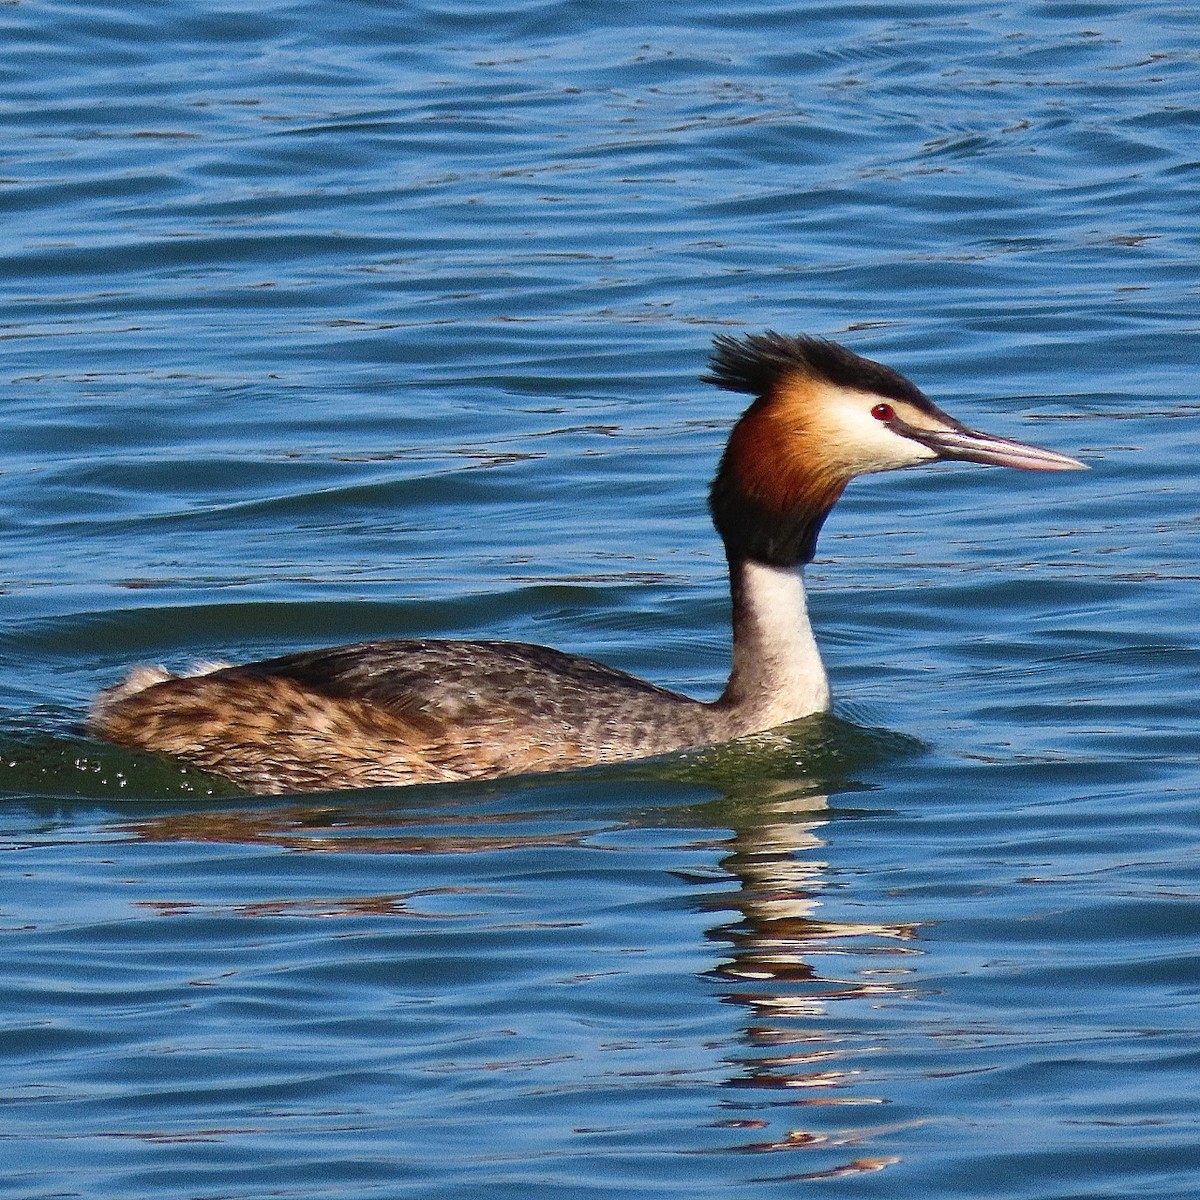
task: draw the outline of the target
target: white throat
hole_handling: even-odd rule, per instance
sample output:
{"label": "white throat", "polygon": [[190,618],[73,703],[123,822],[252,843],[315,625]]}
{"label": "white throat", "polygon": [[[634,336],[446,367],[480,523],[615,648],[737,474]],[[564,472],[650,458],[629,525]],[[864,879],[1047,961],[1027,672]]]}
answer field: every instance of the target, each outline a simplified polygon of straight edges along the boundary
{"label": "white throat", "polygon": [[809,620],[802,573],[796,569],[772,566],[751,559],[731,564],[734,605],[734,633],[733,668],[723,700],[738,710],[754,730],[764,730],[828,708],[830,697],[828,681]]}

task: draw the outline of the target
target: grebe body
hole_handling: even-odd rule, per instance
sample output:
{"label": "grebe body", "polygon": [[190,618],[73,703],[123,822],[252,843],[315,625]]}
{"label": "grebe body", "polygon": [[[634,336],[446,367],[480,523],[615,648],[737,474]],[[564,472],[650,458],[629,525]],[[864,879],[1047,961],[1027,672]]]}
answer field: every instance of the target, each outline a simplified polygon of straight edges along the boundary
{"label": "grebe body", "polygon": [[940,410],[902,375],[829,341],[769,333],[740,339],[717,337],[708,382],[755,397],[732,432],[710,492],[710,509],[729,561],[733,628],[732,668],[727,687],[715,702],[698,701],[598,663],[540,646],[492,641],[389,640],[304,652],[239,666],[207,667],[183,676],[143,667],[97,698],[89,718],[89,730],[120,745],[166,754],[262,794],[467,780],[627,760],[731,741],[826,709],[830,703],[827,679],[807,615],[801,568],[812,559],[820,527],[848,482],[858,475],[950,458],[1034,470],[1073,470],[1083,465],[1061,454],[970,430]]}

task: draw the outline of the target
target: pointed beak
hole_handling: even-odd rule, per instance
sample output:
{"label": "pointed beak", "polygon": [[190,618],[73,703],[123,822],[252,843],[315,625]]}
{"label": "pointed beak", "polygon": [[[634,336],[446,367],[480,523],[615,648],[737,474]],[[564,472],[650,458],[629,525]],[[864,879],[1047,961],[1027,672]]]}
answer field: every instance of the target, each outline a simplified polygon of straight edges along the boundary
{"label": "pointed beak", "polygon": [[939,459],[963,461],[1034,471],[1060,471],[1088,469],[1086,464],[1063,454],[1024,443],[972,430],[955,422],[951,427],[940,429],[924,429],[905,424],[897,431],[934,451]]}

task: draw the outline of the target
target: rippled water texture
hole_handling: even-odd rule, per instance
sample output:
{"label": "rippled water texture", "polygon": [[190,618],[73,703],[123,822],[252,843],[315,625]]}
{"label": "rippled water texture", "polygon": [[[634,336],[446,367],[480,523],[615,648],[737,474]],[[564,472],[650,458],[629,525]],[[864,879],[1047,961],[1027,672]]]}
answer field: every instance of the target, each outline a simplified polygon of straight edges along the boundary
{"label": "rippled water texture", "polygon": [[[1085,3],[341,4],[27,1],[0,6],[0,338],[3,342],[0,898],[0,1197],[789,1197],[1188,1198],[1200,1193],[1200,1064],[1195,435],[1200,17],[1185,5]],[[902,369],[963,421],[1084,456],[1091,472],[1039,477],[956,465],[860,480],[828,523],[808,582],[838,708],[759,745],[616,769],[479,786],[249,800],[173,765],[89,742],[78,727],[89,697],[134,663],[256,656],[367,636],[479,636],[548,642],[711,698],[728,666],[724,565],[703,498],[738,400],[698,383],[713,333],[768,329],[833,335]]]}

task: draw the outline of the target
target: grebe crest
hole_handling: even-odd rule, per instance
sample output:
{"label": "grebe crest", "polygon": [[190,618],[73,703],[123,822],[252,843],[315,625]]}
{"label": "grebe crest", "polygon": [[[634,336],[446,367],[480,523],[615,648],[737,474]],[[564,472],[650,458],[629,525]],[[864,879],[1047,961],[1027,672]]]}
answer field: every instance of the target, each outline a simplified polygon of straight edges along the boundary
{"label": "grebe crest", "polygon": [[1084,465],[1062,454],[972,430],[942,411],[903,375],[829,340],[767,333],[739,338],[717,336],[707,382],[754,398],[731,432],[710,491],[710,511],[729,560],[733,632],[732,673],[719,699],[700,702],[589,660],[528,644],[486,641],[388,640],[306,652],[239,666],[205,664],[187,676],[143,666],[98,697],[89,716],[89,730],[119,744],[169,755],[229,779],[249,791],[273,793],[487,778],[640,758],[724,742],[767,730],[828,708],[830,691],[807,614],[801,570],[812,558],[821,526],[848,483],[856,476],[949,459],[1044,471],[1076,470]]}

